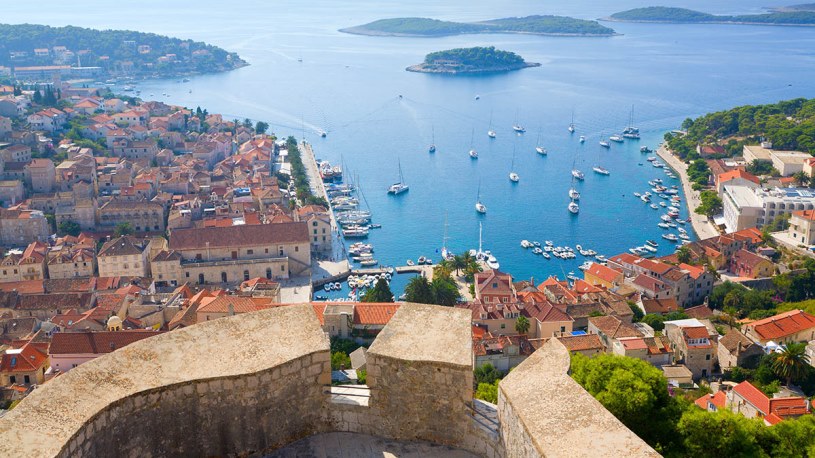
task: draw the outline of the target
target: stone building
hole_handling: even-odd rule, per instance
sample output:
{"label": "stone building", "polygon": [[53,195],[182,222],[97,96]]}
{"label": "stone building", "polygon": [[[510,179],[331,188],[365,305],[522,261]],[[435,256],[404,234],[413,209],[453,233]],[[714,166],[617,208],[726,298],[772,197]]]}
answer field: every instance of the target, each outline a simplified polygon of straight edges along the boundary
{"label": "stone building", "polygon": [[148,259],[149,249],[149,241],[145,239],[140,239],[130,236],[123,236],[109,241],[104,244],[97,255],[97,259],[100,277],[132,276],[137,277],[148,277],[150,274]]}
{"label": "stone building", "polygon": [[117,331],[107,331],[93,332],[89,331],[71,332],[61,332],[54,334],[48,350],[51,368],[64,373],[82,364],[144,339],[162,334],[164,331],[128,330],[119,330]]}
{"label": "stone building", "polygon": [[714,336],[702,321],[694,319],[665,321],[665,334],[670,340],[676,361],[683,364],[692,372],[694,379],[709,377],[712,373],[718,356],[716,345],[718,335]]}
{"label": "stone building", "polygon": [[30,161],[27,166],[28,170],[28,174],[30,177],[32,190],[37,193],[49,193],[54,189],[56,182],[56,170],[53,161],[49,159],[44,159],[38,158]]}
{"label": "stone building", "polygon": [[34,343],[28,342],[18,348],[9,348],[5,350],[0,361],[0,382],[3,386],[16,385],[22,385],[27,387],[36,384],[42,384],[45,380],[45,372],[49,365],[49,359],[46,351]]}
{"label": "stone building", "polygon": [[87,248],[70,248],[66,247],[59,251],[49,253],[47,262],[48,268],[48,278],[53,279],[59,279],[83,277],[90,277],[94,276],[96,265],[96,257],[93,249]]}
{"label": "stone building", "polygon": [[0,245],[9,246],[25,246],[34,241],[39,241],[46,242],[51,232],[49,224],[42,211],[34,210],[14,210],[0,209]]}
{"label": "stone building", "polygon": [[113,230],[120,224],[125,223],[129,223],[136,232],[163,232],[165,229],[164,207],[159,203],[147,201],[141,201],[133,202],[116,199],[112,199],[99,208],[98,226],[100,230]]}
{"label": "stone building", "polygon": [[722,372],[742,365],[746,361],[752,358],[756,358],[764,355],[764,351],[763,347],[739,332],[729,332],[719,339],[717,351],[719,364]]}
{"label": "stone building", "polygon": [[177,285],[187,282],[232,284],[258,277],[270,279],[285,279],[291,276],[309,275],[311,255],[308,228],[305,222],[176,229],[171,233],[167,253],[159,253],[152,259],[156,267],[156,274],[171,285]]}
{"label": "stone building", "polygon": [[771,341],[780,344],[795,342],[807,342],[815,339],[815,316],[800,310],[792,310],[774,316],[752,322],[745,325],[742,330],[746,336],[764,345]]}
{"label": "stone building", "polygon": [[8,207],[19,203],[25,198],[25,189],[22,181],[17,179],[13,180],[0,180],[0,205]]}
{"label": "stone building", "polygon": [[330,253],[332,249],[332,238],[331,221],[330,216],[324,207],[316,205],[310,205],[297,210],[298,220],[306,222],[308,226],[310,239],[313,252]]}
{"label": "stone building", "polygon": [[770,277],[773,275],[775,266],[773,262],[768,258],[746,250],[742,249],[734,253],[730,260],[727,271],[736,276],[755,279],[756,278]]}

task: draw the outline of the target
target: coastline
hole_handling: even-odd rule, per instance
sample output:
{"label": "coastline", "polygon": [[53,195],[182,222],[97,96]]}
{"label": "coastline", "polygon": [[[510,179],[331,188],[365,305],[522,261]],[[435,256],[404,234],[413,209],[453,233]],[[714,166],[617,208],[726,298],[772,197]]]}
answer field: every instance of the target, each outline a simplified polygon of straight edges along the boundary
{"label": "coastline", "polygon": [[406,71],[419,73],[438,74],[449,74],[453,75],[460,74],[500,73],[520,70],[525,68],[540,67],[541,63],[525,62],[522,66],[512,67],[498,67],[482,69],[460,70],[430,66],[425,63],[418,64],[407,67]]}
{"label": "coastline", "polygon": [[686,172],[688,166],[683,162],[669,150],[665,146],[663,142],[655,153],[670,167],[679,174],[685,196],[685,200],[693,229],[699,240],[721,235],[710,220],[705,216],[695,213],[695,208],[701,203],[700,198],[700,192],[693,190],[689,179]]}
{"label": "coastline", "polygon": [[367,36],[390,37],[427,38],[436,38],[463,35],[509,34],[518,35],[532,35],[552,37],[584,37],[597,38],[621,36],[622,34],[616,32],[608,34],[570,33],[548,32],[533,32],[511,31],[486,31],[458,32],[442,33],[429,35],[391,32],[372,30],[355,27],[338,29],[339,32],[355,35]]}
{"label": "coastline", "polygon": [[609,22],[626,23],[666,24],[706,24],[729,25],[745,25],[768,26],[797,27],[815,27],[815,24],[778,23],[759,22],[739,21],[723,21],[719,20],[711,21],[683,21],[661,20],[643,20],[621,19],[610,17],[597,18],[597,21]]}

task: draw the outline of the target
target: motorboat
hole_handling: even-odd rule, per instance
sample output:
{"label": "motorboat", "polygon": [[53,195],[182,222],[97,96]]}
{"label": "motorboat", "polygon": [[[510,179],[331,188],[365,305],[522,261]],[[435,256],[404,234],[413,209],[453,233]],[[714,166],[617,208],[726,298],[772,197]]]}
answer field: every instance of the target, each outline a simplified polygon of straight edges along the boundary
{"label": "motorboat", "polygon": [[658,247],[658,243],[656,241],[650,240],[646,240],[646,244],[651,246],[654,247]]}
{"label": "motorboat", "polygon": [[599,141],[599,145],[604,148],[610,148],[610,143],[609,145],[608,141],[602,139]]}
{"label": "motorboat", "polygon": [[468,154],[469,154],[470,158],[475,159],[477,159],[478,158],[478,154],[476,150],[475,149],[471,149]]}
{"label": "motorboat", "polygon": [[533,253],[537,255],[541,255],[543,254],[543,250],[540,248],[535,247],[532,251]]}
{"label": "motorboat", "polygon": [[513,124],[512,129],[517,133],[523,133],[526,131],[524,127],[517,124]]}
{"label": "motorboat", "polygon": [[578,180],[584,180],[585,176],[581,171],[575,168],[576,169],[572,169],[571,173],[574,178]]}
{"label": "motorboat", "polygon": [[675,234],[669,233],[664,233],[666,234],[662,234],[662,238],[673,242],[677,242],[679,239]]}
{"label": "motorboat", "polygon": [[596,173],[603,175],[610,175],[610,172],[602,166],[597,165],[593,167],[593,171]]}
{"label": "motorboat", "polygon": [[520,242],[521,247],[527,249],[525,248],[529,248],[533,247],[532,243],[530,243],[527,239],[526,241],[525,239]]}
{"label": "motorboat", "polygon": [[513,154],[510,172],[509,177],[510,181],[515,182],[519,182],[519,176],[514,170],[515,149],[514,147],[513,150]]}
{"label": "motorboat", "polygon": [[609,140],[617,143],[623,143],[624,141],[623,137],[622,137],[619,135],[611,135],[609,138]]}
{"label": "motorboat", "polygon": [[544,147],[538,146],[537,145],[535,149],[538,154],[543,155],[547,155],[547,151]]}

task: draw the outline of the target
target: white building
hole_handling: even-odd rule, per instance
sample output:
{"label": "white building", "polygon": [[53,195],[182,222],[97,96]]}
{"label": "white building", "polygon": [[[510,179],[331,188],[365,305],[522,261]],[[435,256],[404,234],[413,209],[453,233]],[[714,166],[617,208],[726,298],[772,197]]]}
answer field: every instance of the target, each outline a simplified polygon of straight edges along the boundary
{"label": "white building", "polygon": [[815,194],[812,190],[805,188],[775,188],[770,190],[759,188],[753,189],[743,186],[731,186],[725,185],[722,193],[723,211],[726,228],[729,233],[752,227],[760,227],[770,222],[777,216],[783,214],[791,214],[796,211],[815,209]]}
{"label": "white building", "polygon": [[794,151],[788,151],[772,150],[772,143],[764,142],[760,146],[752,145],[745,145],[743,148],[743,155],[748,164],[754,160],[771,162],[774,168],[778,170],[782,176],[791,176],[798,172],[803,171],[805,162],[813,157],[809,154],[804,152]]}

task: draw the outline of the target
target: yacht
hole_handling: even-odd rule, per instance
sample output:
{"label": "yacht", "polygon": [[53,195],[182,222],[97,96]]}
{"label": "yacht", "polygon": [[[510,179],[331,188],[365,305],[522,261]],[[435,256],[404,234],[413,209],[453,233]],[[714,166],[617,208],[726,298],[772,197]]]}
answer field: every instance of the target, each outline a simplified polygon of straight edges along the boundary
{"label": "yacht", "polygon": [[610,172],[602,166],[597,165],[593,167],[593,171],[599,174],[604,175],[610,175]]}
{"label": "yacht", "polygon": [[605,139],[601,139],[599,142],[600,146],[604,148],[610,148],[610,144]]}
{"label": "yacht", "polygon": [[572,176],[576,179],[579,180],[584,180],[585,176],[581,171],[575,168],[573,168],[571,172]]}
{"label": "yacht", "polygon": [[523,133],[525,132],[525,128],[517,124],[514,124],[512,127],[513,130],[518,133]]}
{"label": "yacht", "polygon": [[624,138],[616,134],[609,137],[609,140],[615,142],[620,143],[624,142]]}
{"label": "yacht", "polygon": [[519,176],[514,170],[515,149],[513,146],[513,155],[511,167],[511,170],[509,174],[509,179],[513,182],[519,182]]}
{"label": "yacht", "polygon": [[469,154],[470,158],[475,159],[479,158],[478,157],[478,154],[476,150],[475,149],[471,149],[469,152]]}
{"label": "yacht", "polygon": [[493,139],[496,138],[496,133],[492,128],[492,113],[491,111],[490,119],[489,128],[487,133],[488,137]]}
{"label": "yacht", "polygon": [[482,214],[486,214],[487,210],[486,206],[480,201],[480,182],[479,185],[476,204],[475,205],[475,209],[478,213]]}
{"label": "yacht", "polygon": [[573,214],[578,214],[579,210],[579,206],[576,202],[572,201],[568,204],[568,211],[572,213]]}
{"label": "yacht", "polygon": [[405,183],[403,178],[400,161],[398,163],[399,177],[399,181],[390,186],[387,193],[396,195],[400,194],[409,190],[409,186]]}
{"label": "yacht", "polygon": [[653,151],[647,146],[641,146],[640,148],[640,152],[645,154],[650,153]]}
{"label": "yacht", "polygon": [[535,149],[538,154],[542,155],[546,155],[547,153],[546,149],[544,147],[540,146],[540,131],[539,131],[536,143],[536,145]]}
{"label": "yacht", "polygon": [[526,241],[525,239],[520,242],[521,247],[527,249],[525,248],[529,248],[533,247],[532,243],[530,243],[527,239]]}
{"label": "yacht", "polygon": [[478,159],[478,154],[473,144],[474,142],[474,127],[471,134],[471,141],[469,153],[470,158],[474,159]]}
{"label": "yacht", "polygon": [[632,104],[631,113],[629,119],[629,123],[627,127],[623,130],[622,135],[624,138],[635,139],[640,139],[639,128],[633,126],[634,108]]}
{"label": "yacht", "polygon": [[658,247],[658,243],[656,241],[650,240],[646,240],[646,244],[651,246],[654,247]]}
{"label": "yacht", "polygon": [[584,137],[586,136],[581,135],[579,138],[579,142],[581,143],[585,143],[586,138]]}
{"label": "yacht", "polygon": [[574,187],[570,188],[568,195],[569,194],[570,199],[576,201],[580,199],[580,194]]}
{"label": "yacht", "polygon": [[432,138],[431,143],[428,149],[428,152],[431,153],[435,153],[436,151],[435,140],[434,129],[433,127],[432,134]]}
{"label": "yacht", "polygon": [[666,234],[662,234],[662,237],[669,241],[676,242],[678,241],[678,237],[675,235],[671,233],[664,233]]}

